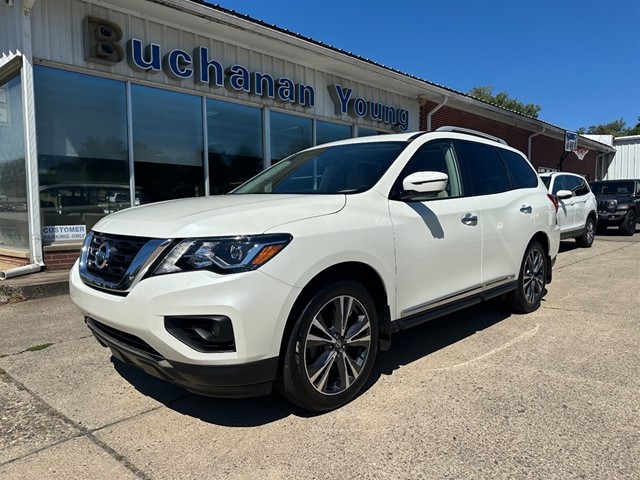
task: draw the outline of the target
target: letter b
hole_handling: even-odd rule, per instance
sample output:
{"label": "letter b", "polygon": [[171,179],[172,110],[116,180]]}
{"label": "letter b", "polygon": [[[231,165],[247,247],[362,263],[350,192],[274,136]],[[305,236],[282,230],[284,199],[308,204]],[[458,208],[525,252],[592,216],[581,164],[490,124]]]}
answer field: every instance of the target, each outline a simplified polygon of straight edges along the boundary
{"label": "letter b", "polygon": [[124,57],[124,51],[122,47],[118,42],[123,38],[122,29],[115,23],[104,19],[88,16],[84,18],[84,38],[85,60],[99,63],[109,65],[122,61]]}

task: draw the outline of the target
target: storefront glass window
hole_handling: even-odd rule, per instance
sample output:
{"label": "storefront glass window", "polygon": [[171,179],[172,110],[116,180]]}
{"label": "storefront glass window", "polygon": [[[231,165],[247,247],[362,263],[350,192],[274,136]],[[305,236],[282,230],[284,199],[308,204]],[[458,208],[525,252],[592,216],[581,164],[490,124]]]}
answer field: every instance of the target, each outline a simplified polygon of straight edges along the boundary
{"label": "storefront glass window", "polygon": [[301,117],[272,111],[270,112],[271,144],[271,158],[272,164],[290,155],[308,147],[312,146],[312,119]]}
{"label": "storefront glass window", "polygon": [[238,186],[261,171],[263,167],[262,134],[262,124],[261,109],[213,99],[207,99],[207,110],[208,156],[211,194],[221,194],[226,193]]}
{"label": "storefront glass window", "polygon": [[136,189],[139,203],[143,203],[180,198],[199,196],[204,194],[202,109],[201,97],[138,85],[132,85],[131,92]]}
{"label": "storefront glass window", "polygon": [[318,120],[316,123],[316,144],[320,145],[326,143],[346,139],[351,137],[351,126],[333,123]]}
{"label": "storefront glass window", "polygon": [[359,127],[358,130],[358,137],[372,136],[385,134],[387,132],[383,132],[367,128]]}
{"label": "storefront glass window", "polygon": [[0,86],[0,247],[7,247],[27,249],[29,242],[25,164],[21,83],[20,77],[17,76]]}
{"label": "storefront glass window", "polygon": [[[130,206],[125,85],[121,82],[37,65],[35,69],[35,98],[42,227],[65,225],[86,225],[86,232],[105,214]],[[45,232],[44,243],[53,241]]]}

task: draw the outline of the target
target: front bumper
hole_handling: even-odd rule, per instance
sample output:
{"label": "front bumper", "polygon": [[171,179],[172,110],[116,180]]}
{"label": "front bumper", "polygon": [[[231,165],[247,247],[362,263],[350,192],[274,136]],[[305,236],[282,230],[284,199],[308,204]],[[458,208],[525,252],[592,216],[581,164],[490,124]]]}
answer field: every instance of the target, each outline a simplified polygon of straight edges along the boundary
{"label": "front bumper", "polygon": [[620,225],[624,220],[626,215],[626,211],[621,212],[617,212],[613,213],[609,212],[598,212],[598,225],[601,226],[616,225]]}
{"label": "front bumper", "polygon": [[104,325],[89,317],[85,317],[85,322],[100,344],[111,349],[113,356],[125,363],[136,366],[151,375],[180,386],[196,394],[218,397],[240,398],[264,395],[271,393],[278,366],[278,357],[237,365],[197,365],[168,360],[139,338]]}

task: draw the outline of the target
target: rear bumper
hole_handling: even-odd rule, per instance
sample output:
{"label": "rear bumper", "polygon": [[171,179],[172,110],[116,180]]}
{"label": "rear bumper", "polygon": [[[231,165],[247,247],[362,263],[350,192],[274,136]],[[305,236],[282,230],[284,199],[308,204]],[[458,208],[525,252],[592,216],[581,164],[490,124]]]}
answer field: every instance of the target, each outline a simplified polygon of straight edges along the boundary
{"label": "rear bumper", "polygon": [[85,322],[100,344],[111,349],[112,355],[125,363],[133,365],[154,376],[180,386],[191,392],[205,396],[239,398],[267,395],[271,392],[278,365],[278,357],[244,364],[228,365],[196,365],[167,360],[141,339],[106,326],[87,316]]}

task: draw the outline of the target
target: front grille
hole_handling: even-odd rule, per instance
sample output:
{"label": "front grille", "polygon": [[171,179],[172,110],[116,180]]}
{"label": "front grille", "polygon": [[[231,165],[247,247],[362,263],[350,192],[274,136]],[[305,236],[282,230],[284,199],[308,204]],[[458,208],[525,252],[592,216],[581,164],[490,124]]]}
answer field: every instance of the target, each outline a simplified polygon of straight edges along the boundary
{"label": "front grille", "polygon": [[109,337],[134,349],[148,354],[159,360],[163,360],[164,357],[143,340],[136,336],[113,328],[99,322],[94,319],[87,317],[86,321],[97,330],[98,330]]}
{"label": "front grille", "polygon": [[[136,237],[129,237],[106,234],[95,232],[88,249],[86,267],[90,273],[110,283],[119,283],[124,276],[136,255],[149,240],[148,238]],[[108,242],[112,254],[106,264],[103,268],[98,268],[96,261],[96,254],[100,248],[106,242]]]}
{"label": "front grille", "polygon": [[597,208],[599,212],[604,212],[607,210],[606,205],[607,201],[602,200],[598,200],[597,203]]}

